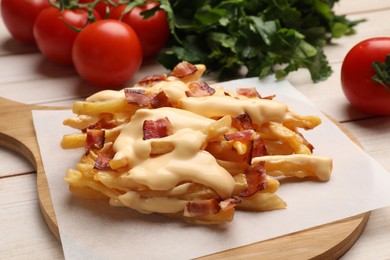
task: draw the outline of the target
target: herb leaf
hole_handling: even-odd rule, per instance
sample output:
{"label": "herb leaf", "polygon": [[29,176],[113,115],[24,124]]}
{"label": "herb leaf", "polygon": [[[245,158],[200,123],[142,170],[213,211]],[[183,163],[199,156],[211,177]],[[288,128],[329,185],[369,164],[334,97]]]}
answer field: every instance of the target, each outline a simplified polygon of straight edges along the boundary
{"label": "herb leaf", "polygon": [[290,72],[303,68],[308,70],[314,83],[323,80],[330,76],[332,72],[322,48],[333,39],[354,33],[354,26],[362,21],[350,21],[344,16],[338,16],[333,11],[333,5],[339,0],[254,0],[250,1],[242,0],[201,0],[197,1],[179,0],[162,0],[160,5],[167,13],[172,35],[166,47],[157,58],[158,62],[170,69],[174,67],[178,61],[185,60],[192,63],[204,63],[210,71],[217,72],[219,80],[237,77],[249,77],[254,76],[263,77],[274,73],[277,79],[285,78]]}

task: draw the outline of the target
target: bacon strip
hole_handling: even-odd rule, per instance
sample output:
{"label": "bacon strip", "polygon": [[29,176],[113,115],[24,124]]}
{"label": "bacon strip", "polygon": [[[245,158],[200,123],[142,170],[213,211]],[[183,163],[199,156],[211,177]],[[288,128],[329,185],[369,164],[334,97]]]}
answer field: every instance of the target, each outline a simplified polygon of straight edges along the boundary
{"label": "bacon strip", "polygon": [[137,83],[137,85],[145,87],[153,86],[152,85],[157,82],[166,80],[167,79],[167,75],[157,75],[157,74],[155,75],[147,76],[142,79],[142,80]]}
{"label": "bacon strip", "polygon": [[188,85],[189,91],[187,91],[185,92],[187,97],[199,97],[210,96],[214,94],[215,93],[215,89],[210,87],[206,82],[193,81],[195,82],[190,82]]}
{"label": "bacon strip", "polygon": [[146,140],[154,138],[160,138],[165,137],[172,134],[173,132],[173,128],[171,123],[167,117],[156,120],[145,120],[143,124],[143,140]]}
{"label": "bacon strip", "polygon": [[88,155],[91,149],[96,148],[98,148],[99,149],[103,147],[105,139],[105,132],[104,130],[94,129],[87,129],[86,143],[85,150],[85,154]]}
{"label": "bacon strip", "polygon": [[213,214],[217,214],[221,209],[219,205],[219,202],[215,199],[210,199],[206,200],[203,200],[191,201],[186,204],[183,215],[187,217],[195,217],[208,215]]}
{"label": "bacon strip", "polygon": [[125,97],[127,101],[127,103],[132,104],[136,104],[143,107],[148,106],[152,97],[144,92],[146,91],[142,89],[124,89]]}
{"label": "bacon strip", "polygon": [[250,166],[245,172],[245,174],[248,186],[246,189],[240,192],[240,196],[243,197],[248,197],[252,195],[261,190],[264,190],[266,186],[266,181],[265,162],[261,160],[258,164]]}
{"label": "bacon strip", "polygon": [[256,137],[252,142],[252,147],[251,158],[257,157],[264,156],[268,154],[268,152],[263,139],[260,137]]}
{"label": "bacon strip", "polygon": [[243,113],[233,118],[233,125],[238,129],[245,129],[245,130],[249,129],[253,129],[253,125],[252,121],[250,117],[247,113]]}
{"label": "bacon strip", "polygon": [[162,91],[156,94],[154,93],[148,93],[144,91],[146,90],[140,89],[125,89],[125,96],[128,104],[134,103],[142,107],[146,107],[150,105],[153,108],[168,107],[172,107],[172,105],[167,95]]}
{"label": "bacon strip", "polygon": [[192,75],[197,72],[197,67],[194,65],[186,61],[183,61],[181,62],[175,66],[170,74],[170,76],[173,76],[178,78],[182,78],[187,76]]}
{"label": "bacon strip", "polygon": [[107,119],[103,118],[96,122],[96,123],[89,126],[87,127],[89,128],[85,129],[81,130],[86,133],[87,129],[111,129],[119,125],[113,121],[108,121]]}
{"label": "bacon strip", "polygon": [[102,152],[98,153],[98,156],[96,160],[94,165],[94,169],[103,170],[109,170],[111,169],[110,164],[109,164],[112,158],[108,155]]}
{"label": "bacon strip", "polygon": [[252,98],[261,98],[261,96],[257,90],[257,89],[253,87],[251,88],[238,88],[236,91],[238,95],[247,96],[245,97]]}
{"label": "bacon strip", "polygon": [[154,94],[150,101],[150,104],[152,108],[168,107],[172,107],[172,105],[168,97],[165,93],[166,92],[161,91],[160,93]]}
{"label": "bacon strip", "polygon": [[260,94],[257,90],[256,88],[238,88],[236,91],[238,95],[247,96],[245,97],[252,98],[269,99],[271,100],[276,96],[274,95],[263,97]]}
{"label": "bacon strip", "polygon": [[240,142],[248,141],[252,140],[253,136],[253,131],[251,130],[242,130],[244,131],[239,131],[234,133],[224,134],[224,138],[228,141],[234,140],[235,141],[242,141]]}
{"label": "bacon strip", "polygon": [[232,197],[230,198],[229,198],[219,202],[219,207],[220,205],[221,210],[228,210],[235,207],[236,206],[242,202],[242,200],[240,198]]}

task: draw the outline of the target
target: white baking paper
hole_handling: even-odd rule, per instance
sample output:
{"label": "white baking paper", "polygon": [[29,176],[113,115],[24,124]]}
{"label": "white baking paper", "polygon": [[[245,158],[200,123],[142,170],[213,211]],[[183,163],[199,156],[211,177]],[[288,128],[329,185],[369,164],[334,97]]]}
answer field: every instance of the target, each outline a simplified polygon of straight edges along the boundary
{"label": "white baking paper", "polygon": [[106,201],[85,200],[72,196],[64,179],[67,169],[74,168],[84,150],[62,150],[59,144],[63,135],[75,131],[62,125],[63,120],[73,116],[70,111],[33,111],[33,118],[39,145],[59,227],[64,254],[67,259],[189,259],[222,251],[298,231],[390,205],[390,174],[356,145],[325,116],[309,103],[307,99],[286,81],[276,82],[270,78],[265,80],[248,79],[225,83],[226,88],[249,87],[257,87],[262,96],[276,94],[276,99],[285,102],[298,113],[304,115],[315,115],[322,118],[323,123],[313,130],[303,132],[304,136],[315,146],[314,154],[333,157],[334,169],[330,182],[303,181],[282,183],[277,193],[287,202],[287,209],[265,212],[236,212],[233,222],[215,226],[206,226],[194,225],[156,215],[145,215],[126,208],[110,207]]}

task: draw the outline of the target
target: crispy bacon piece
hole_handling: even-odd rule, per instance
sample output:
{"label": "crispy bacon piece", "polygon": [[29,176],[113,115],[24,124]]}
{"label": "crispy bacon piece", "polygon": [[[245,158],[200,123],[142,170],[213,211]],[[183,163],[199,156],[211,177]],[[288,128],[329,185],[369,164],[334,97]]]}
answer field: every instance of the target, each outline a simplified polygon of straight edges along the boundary
{"label": "crispy bacon piece", "polygon": [[238,88],[236,91],[238,95],[247,96],[245,97],[252,98],[261,98],[261,96],[258,92],[256,88],[252,87],[253,88]]}
{"label": "crispy bacon piece", "polygon": [[233,118],[232,124],[235,128],[240,130],[243,129],[247,130],[249,129],[253,129],[253,125],[250,117],[247,113],[243,113]]}
{"label": "crispy bacon piece", "polygon": [[81,130],[86,133],[87,129],[111,129],[119,125],[113,121],[110,121],[105,118],[103,118],[96,122],[96,123],[89,126],[87,127],[89,128],[85,129]]}
{"label": "crispy bacon piece", "polygon": [[189,91],[187,91],[185,92],[187,97],[199,97],[210,96],[214,94],[215,93],[215,89],[211,87],[205,82],[193,81],[195,82],[190,82],[188,85]]}
{"label": "crispy bacon piece", "polygon": [[105,139],[105,132],[104,130],[96,129],[87,129],[86,134],[86,139],[85,154],[88,155],[91,149],[96,148],[100,149],[101,148],[103,147]]}
{"label": "crispy bacon piece", "polygon": [[157,74],[155,75],[147,76],[142,79],[142,80],[137,83],[137,85],[145,87],[153,86],[152,85],[157,82],[166,80],[167,79],[167,75],[163,74],[164,75],[157,75]]}
{"label": "crispy bacon piece", "polygon": [[233,133],[225,134],[224,137],[227,141],[231,141],[231,140],[244,142],[252,140],[253,136],[253,131],[251,130],[244,130],[242,131],[241,131]]}
{"label": "crispy bacon piece", "polygon": [[220,205],[221,210],[228,210],[235,207],[236,206],[242,202],[243,201],[239,198],[235,197],[230,197],[232,198],[229,198],[219,202],[219,207]]}
{"label": "crispy bacon piece", "polygon": [[154,94],[150,101],[150,104],[152,108],[168,107],[172,107],[172,105],[168,97],[165,93],[166,92],[161,91],[160,93]]}
{"label": "crispy bacon piece", "polygon": [[262,97],[262,99],[266,99],[273,100],[271,99],[275,98],[276,95],[269,95],[271,96]]}
{"label": "crispy bacon piece", "polygon": [[152,108],[167,107],[172,107],[172,105],[167,95],[162,91],[156,94],[154,93],[148,93],[144,91],[146,90],[140,89],[125,89],[125,96],[128,104],[134,103],[142,107],[146,107],[150,105]]}
{"label": "crispy bacon piece", "polygon": [[110,164],[109,164],[112,158],[108,155],[102,152],[98,153],[98,156],[96,160],[94,165],[94,169],[103,170],[109,170],[111,169]]}
{"label": "crispy bacon piece", "polygon": [[257,137],[252,141],[252,145],[251,158],[257,157],[264,156],[268,154],[268,152],[263,139],[261,137]]}
{"label": "crispy bacon piece", "polygon": [[183,61],[181,62],[175,66],[170,74],[170,76],[173,76],[178,78],[182,78],[187,76],[192,75],[197,71],[197,67],[194,65],[186,61]]}
{"label": "crispy bacon piece", "polygon": [[128,104],[136,104],[143,107],[148,106],[152,97],[150,94],[145,93],[145,90],[141,89],[132,89],[126,88],[128,89],[124,89],[125,96]]}
{"label": "crispy bacon piece", "polygon": [[204,216],[212,214],[217,214],[221,209],[219,203],[216,199],[209,199],[207,200],[203,200],[191,201],[186,204],[183,215],[187,217],[193,217]]}
{"label": "crispy bacon piece", "polygon": [[173,132],[173,128],[171,123],[167,117],[165,117],[160,119],[154,120],[145,120],[143,124],[143,140],[146,140],[154,138],[160,138],[165,137],[172,134]]}
{"label": "crispy bacon piece", "polygon": [[246,189],[240,192],[240,196],[243,197],[247,197],[251,196],[257,192],[261,190],[264,190],[266,186],[266,181],[265,162],[261,160],[258,164],[250,166],[245,172],[245,174],[248,186]]}
{"label": "crispy bacon piece", "polygon": [[238,95],[240,95],[245,96],[249,98],[256,98],[267,99],[271,99],[271,100],[276,96],[274,95],[263,97],[260,94],[257,90],[256,88],[240,88],[236,91]]}

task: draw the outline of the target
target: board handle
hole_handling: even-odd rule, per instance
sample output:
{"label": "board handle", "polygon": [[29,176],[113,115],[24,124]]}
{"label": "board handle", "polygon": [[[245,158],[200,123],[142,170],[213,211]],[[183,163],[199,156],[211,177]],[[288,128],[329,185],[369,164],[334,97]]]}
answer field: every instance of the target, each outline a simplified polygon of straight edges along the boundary
{"label": "board handle", "polygon": [[32,110],[53,110],[70,109],[67,107],[52,107],[33,105],[29,105],[13,101],[0,97],[0,145],[17,153],[27,159],[37,172],[37,188],[40,208],[43,216],[51,231],[57,239],[60,239],[59,231],[47,181],[44,171],[34,127],[33,128]]}

